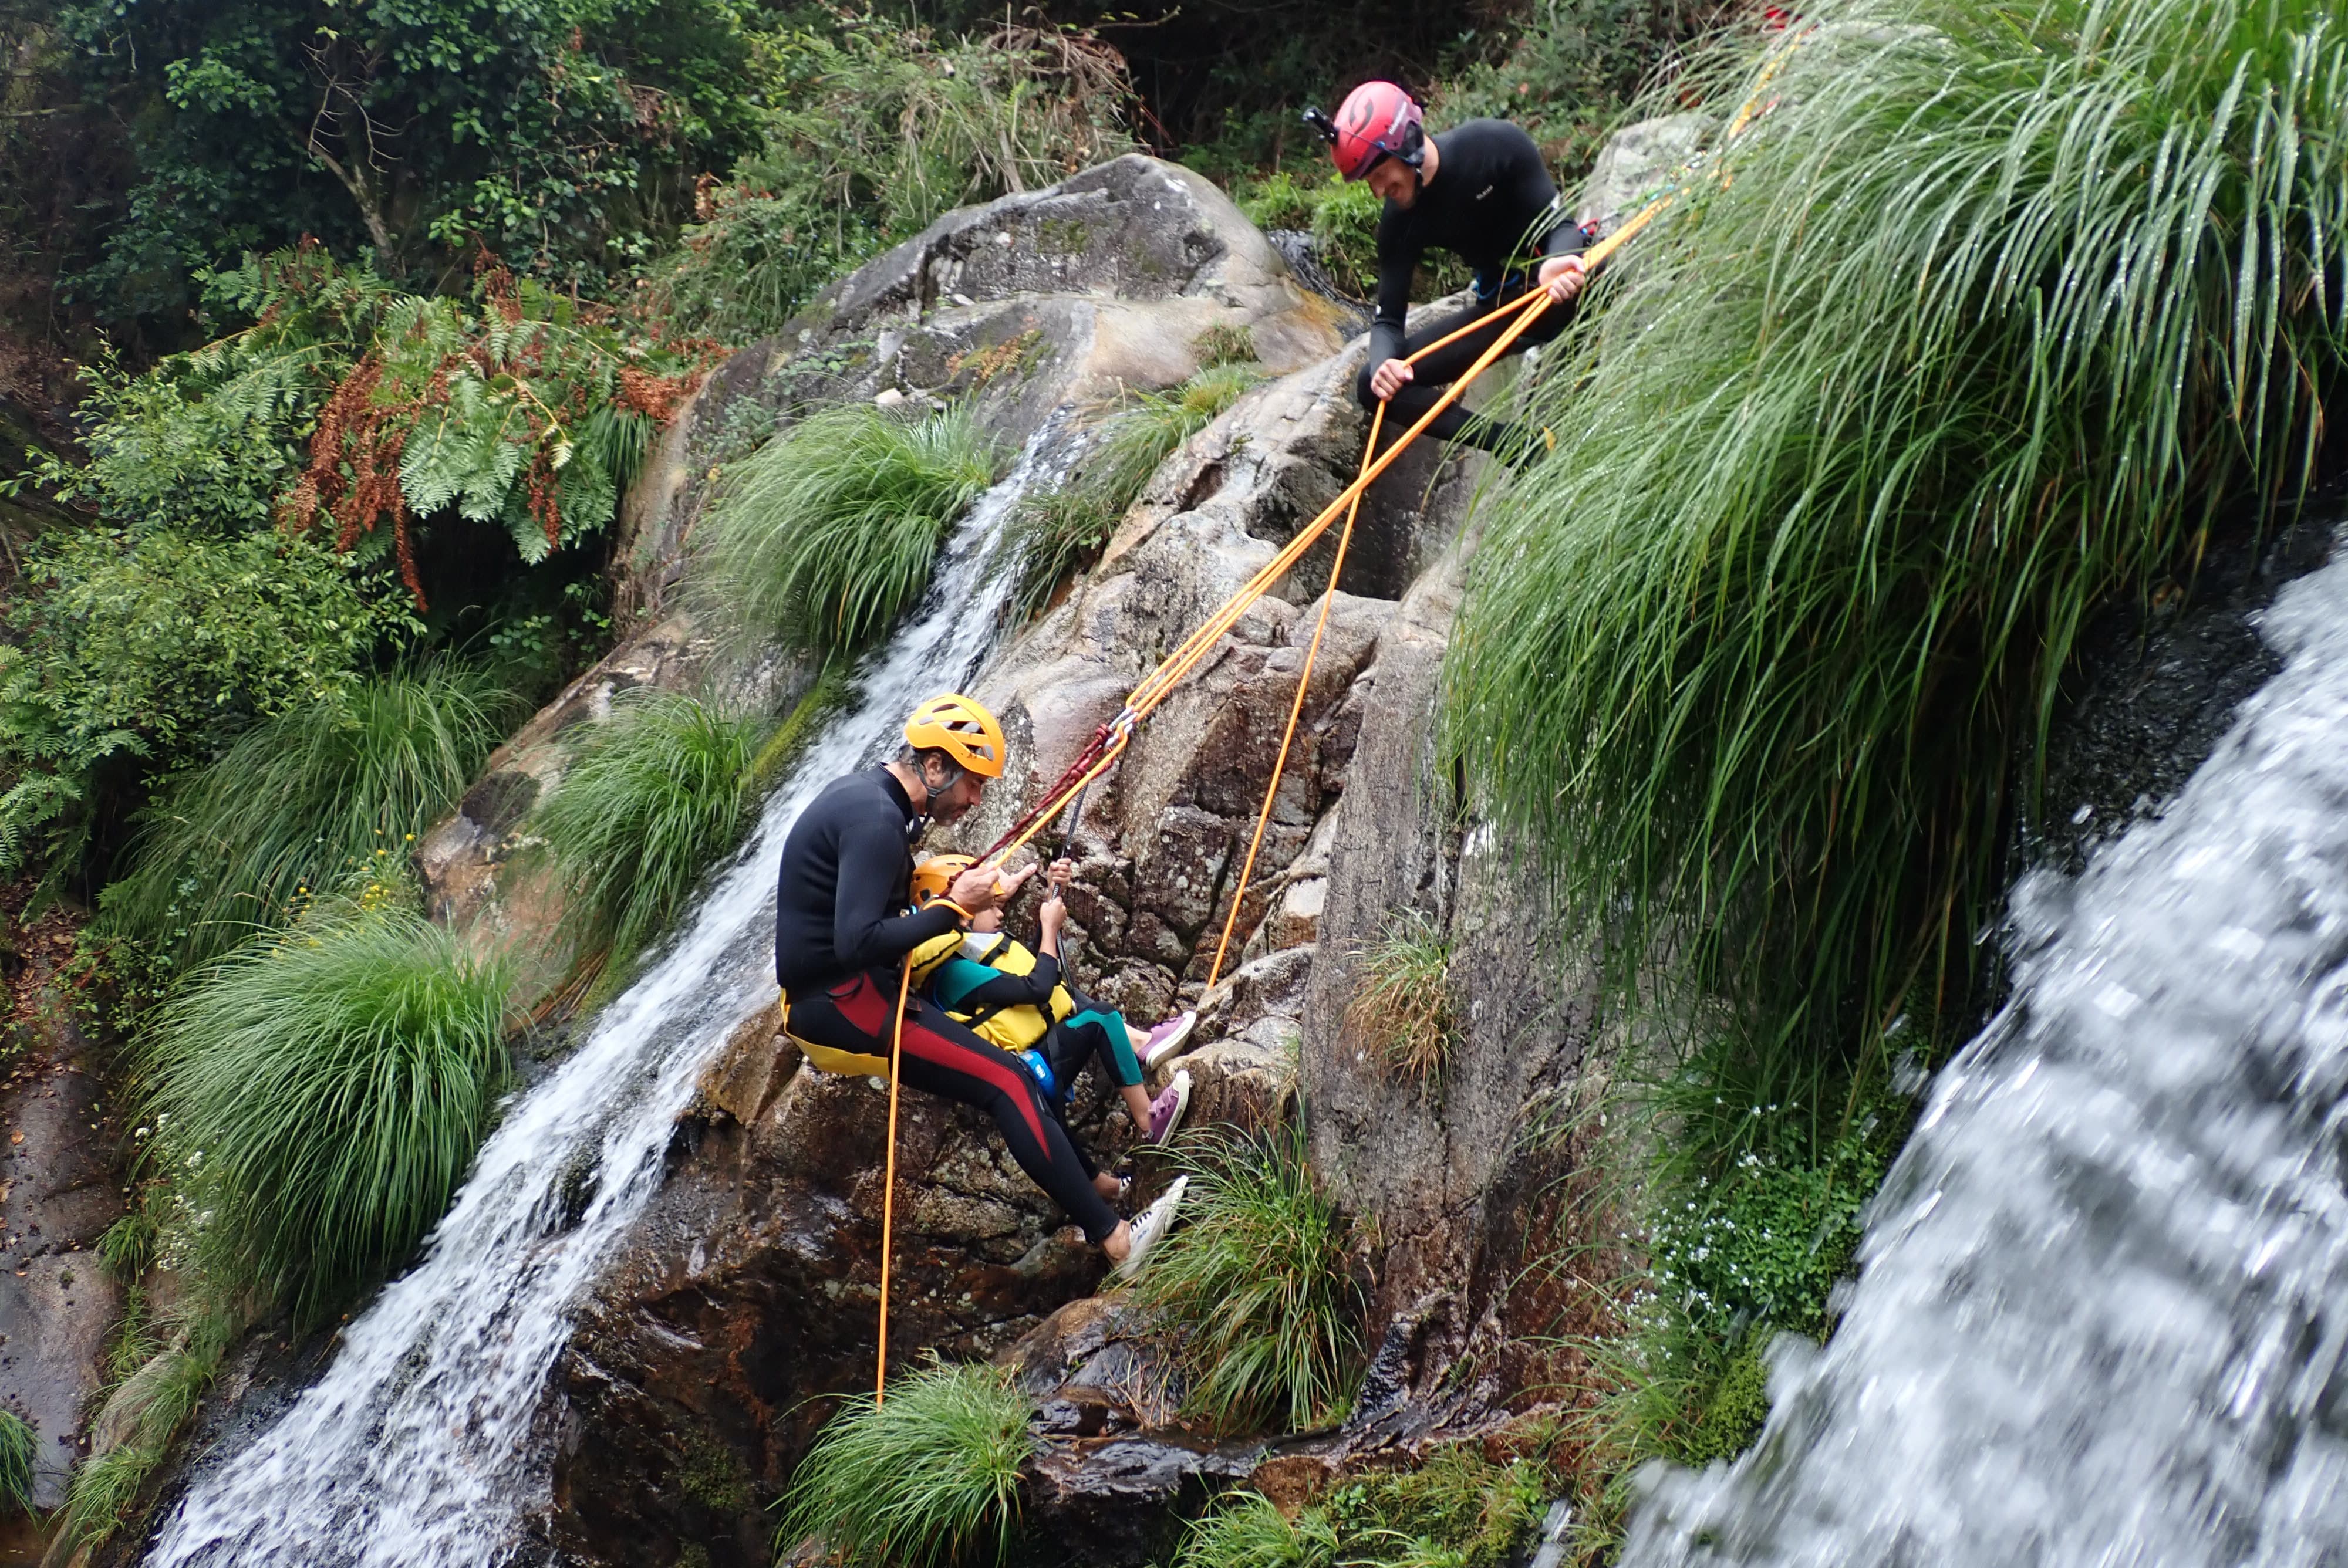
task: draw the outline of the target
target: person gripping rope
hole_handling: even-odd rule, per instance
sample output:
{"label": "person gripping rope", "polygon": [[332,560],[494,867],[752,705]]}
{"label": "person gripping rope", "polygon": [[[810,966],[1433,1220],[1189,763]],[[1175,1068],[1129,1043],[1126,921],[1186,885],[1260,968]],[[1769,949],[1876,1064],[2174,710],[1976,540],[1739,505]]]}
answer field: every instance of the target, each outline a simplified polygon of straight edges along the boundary
{"label": "person gripping rope", "polygon": [[[1511,354],[1551,340],[1565,329],[1585,281],[1583,231],[1570,218],[1534,142],[1519,127],[1498,119],[1475,119],[1430,137],[1425,132],[1421,109],[1404,89],[1391,82],[1371,81],[1352,90],[1334,120],[1313,109],[1304,116],[1329,144],[1337,169],[1347,180],[1365,180],[1385,202],[1376,232],[1378,287],[1367,357],[1356,381],[1356,394],[1365,408],[1389,404],[1389,426],[1414,425],[1497,339],[1509,319],[1501,316],[1413,365],[1408,356],[1541,288],[1554,302],[1512,345]],[[1409,333],[1405,324],[1416,267],[1430,249],[1452,251],[1474,268],[1475,302]],[[1435,417],[1428,429],[1442,440],[1465,439],[1505,457],[1520,459],[1544,438],[1505,420],[1478,419],[1456,404]]]}
{"label": "person gripping rope", "polygon": [[[1059,939],[1067,915],[1063,891],[1074,866],[1065,859],[1054,863],[1047,874],[1053,891],[1039,911],[1040,941],[1033,950],[1002,933],[1003,911],[999,906],[973,915],[961,932],[934,939],[913,951],[915,981],[953,1018],[1025,1063],[1066,1127],[1066,1114],[1078,1071],[1091,1060],[1117,1088],[1135,1125],[1148,1143],[1169,1143],[1187,1108],[1190,1085],[1188,1071],[1179,1071],[1154,1100],[1143,1088],[1144,1059],[1167,1061],[1187,1042],[1197,1015],[1186,1010],[1143,1035],[1130,1030],[1121,1014],[1066,986]],[[926,907],[974,862],[967,856],[939,856],[920,863],[912,876],[915,907]],[[1096,1187],[1113,1197],[1118,1185],[1111,1176],[1096,1175]]]}
{"label": "person gripping rope", "polygon": [[[785,1030],[820,1070],[887,1076],[902,965],[913,949],[1013,897],[1035,869],[999,876],[994,868],[967,869],[927,909],[911,910],[911,845],[928,822],[953,823],[979,803],[986,782],[1002,776],[1007,758],[1001,727],[982,704],[951,692],[920,704],[904,726],[905,749],[896,760],[835,779],[799,815],[786,838],[778,872],[776,974],[783,992]],[[1170,1192],[1133,1223],[1120,1217],[1098,1190],[1035,1080],[1025,1066],[918,996],[908,996],[901,1028],[901,1081],[920,1091],[974,1106],[993,1118],[1015,1162],[1123,1271],[1130,1271],[1170,1224],[1179,1191]]]}

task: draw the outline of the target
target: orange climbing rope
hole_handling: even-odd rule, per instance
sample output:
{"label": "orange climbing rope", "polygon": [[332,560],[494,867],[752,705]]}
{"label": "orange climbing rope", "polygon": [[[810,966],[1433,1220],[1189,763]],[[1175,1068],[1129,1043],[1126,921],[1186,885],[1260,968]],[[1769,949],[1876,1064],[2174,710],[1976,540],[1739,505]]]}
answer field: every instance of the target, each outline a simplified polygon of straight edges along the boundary
{"label": "orange climbing rope", "polygon": [[886,1153],[884,1171],[883,1223],[881,1238],[875,1402],[876,1409],[884,1403],[888,1348],[887,1339],[892,1249],[894,1174],[896,1157],[901,1037],[909,993],[911,955],[909,951],[901,968],[901,986],[895,1009],[890,1063]]}

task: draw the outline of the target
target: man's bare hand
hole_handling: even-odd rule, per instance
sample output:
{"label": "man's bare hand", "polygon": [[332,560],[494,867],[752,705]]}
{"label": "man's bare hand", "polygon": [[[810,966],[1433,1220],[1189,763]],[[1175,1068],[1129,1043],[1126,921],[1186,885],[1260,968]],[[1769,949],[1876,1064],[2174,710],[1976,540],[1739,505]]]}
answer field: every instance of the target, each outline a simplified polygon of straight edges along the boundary
{"label": "man's bare hand", "polygon": [[1587,266],[1578,254],[1550,259],[1539,270],[1538,280],[1555,303],[1566,303],[1573,300],[1584,286],[1587,277]]}
{"label": "man's bare hand", "polygon": [[1380,401],[1390,400],[1400,388],[1415,379],[1415,368],[1403,359],[1388,359],[1376,369],[1371,379],[1371,392]]}
{"label": "man's bare hand", "polygon": [[1032,864],[1021,871],[1005,876],[993,866],[980,866],[965,871],[954,880],[948,891],[948,898],[971,915],[1008,903],[1039,867]]}

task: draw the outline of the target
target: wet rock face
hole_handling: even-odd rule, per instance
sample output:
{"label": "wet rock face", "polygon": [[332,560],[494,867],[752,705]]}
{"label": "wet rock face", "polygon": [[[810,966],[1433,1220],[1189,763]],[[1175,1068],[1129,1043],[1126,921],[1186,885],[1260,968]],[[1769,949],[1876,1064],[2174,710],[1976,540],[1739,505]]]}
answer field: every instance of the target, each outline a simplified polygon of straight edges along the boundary
{"label": "wet rock face", "polygon": [[[22,1052],[0,1084],[0,1405],[26,1421],[36,1433],[35,1501],[44,1510],[63,1502],[69,1470],[85,1453],[83,1416],[102,1380],[103,1355],[119,1311],[119,1289],[95,1250],[99,1236],[124,1211],[112,1170],[112,1134],[97,1076],[62,996],[44,984],[55,954],[44,947],[23,958],[31,973],[16,977],[21,995],[36,999],[37,1017],[13,1026]],[[32,943],[46,943],[47,932],[36,925]],[[0,1562],[11,1544],[0,1534]]]}

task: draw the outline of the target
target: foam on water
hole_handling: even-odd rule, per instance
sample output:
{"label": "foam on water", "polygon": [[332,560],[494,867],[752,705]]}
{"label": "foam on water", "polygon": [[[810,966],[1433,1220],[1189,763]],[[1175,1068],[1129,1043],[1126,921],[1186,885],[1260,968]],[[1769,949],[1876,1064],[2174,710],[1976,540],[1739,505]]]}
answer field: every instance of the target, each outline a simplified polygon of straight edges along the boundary
{"label": "foam on water", "polygon": [[830,779],[892,751],[904,713],[924,696],[969,684],[992,653],[1012,574],[990,571],[1006,522],[1047,440],[1039,435],[1008,478],[978,502],[945,545],[931,591],[889,644],[859,671],[858,701],[829,722],[765,807],[747,845],[710,882],[689,923],[654,967],[608,1007],[575,1052],[510,1107],[417,1264],[351,1325],[329,1370],[272,1427],[195,1485],[169,1520],[148,1562],[159,1568],[453,1568],[506,1561],[521,1542],[523,1520],[548,1504],[548,1458],[534,1435],[554,1360],[568,1335],[574,1307],[658,1184],[663,1149],[704,1064],[742,1020],[773,999],[772,941],[775,872],[783,837],[802,807]]}
{"label": "foam on water", "polygon": [[1913,1564],[1933,1568],[2024,1568],[2030,1564],[2306,1565],[2348,1562],[2348,559],[2287,588],[2262,628],[2286,662],[2170,807],[2098,851],[2077,881],[2034,874],[2014,894],[2016,984],[2012,1003],[1938,1078],[1914,1135],[1871,1213],[1844,1317],[1824,1349],[1777,1359],[1765,1436],[1735,1466],[1663,1476],[1635,1520],[1625,1564]]}

